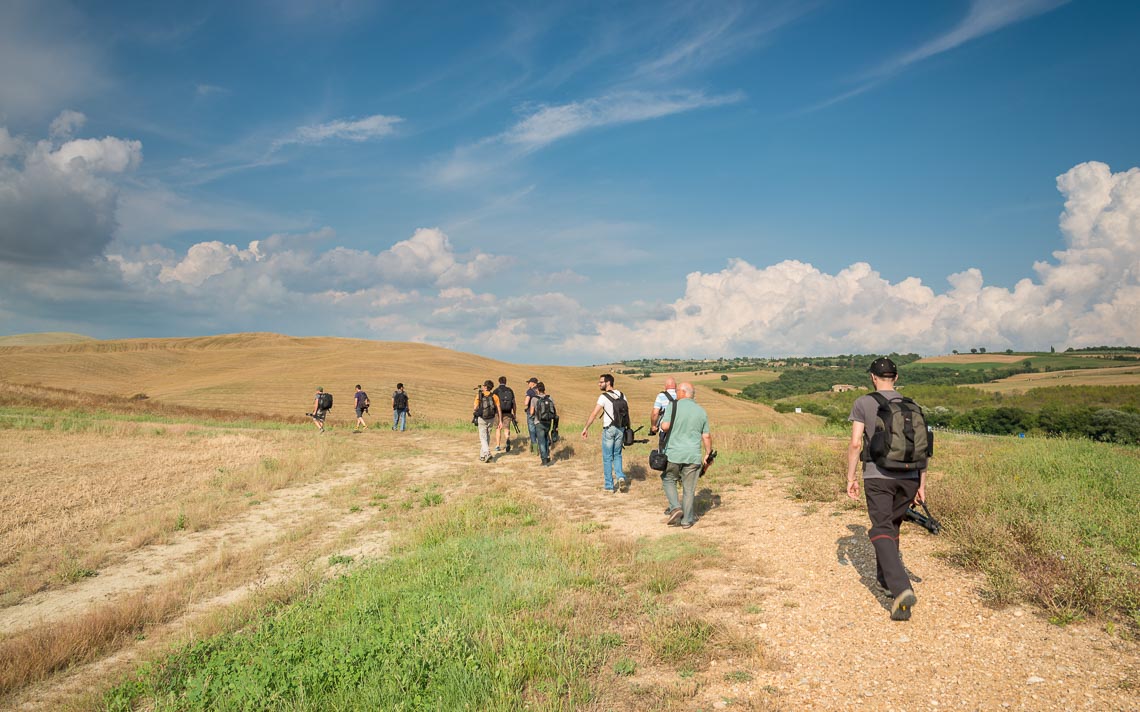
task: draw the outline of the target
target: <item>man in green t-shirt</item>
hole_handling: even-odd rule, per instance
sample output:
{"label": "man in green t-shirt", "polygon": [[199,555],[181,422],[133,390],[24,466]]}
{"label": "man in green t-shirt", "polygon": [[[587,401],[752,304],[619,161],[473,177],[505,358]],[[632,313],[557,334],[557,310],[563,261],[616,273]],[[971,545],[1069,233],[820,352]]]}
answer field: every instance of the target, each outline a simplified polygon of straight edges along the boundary
{"label": "man in green t-shirt", "polygon": [[[669,462],[663,475],[663,488],[670,508],[668,525],[679,525],[685,529],[691,528],[695,522],[694,499],[696,486],[702,471],[702,463],[706,462],[712,446],[708,417],[706,411],[694,401],[695,387],[688,382],[678,385],[675,413],[671,407],[662,414],[659,426],[669,437],[664,451]],[[677,489],[678,481],[682,487],[682,499],[678,504]]]}

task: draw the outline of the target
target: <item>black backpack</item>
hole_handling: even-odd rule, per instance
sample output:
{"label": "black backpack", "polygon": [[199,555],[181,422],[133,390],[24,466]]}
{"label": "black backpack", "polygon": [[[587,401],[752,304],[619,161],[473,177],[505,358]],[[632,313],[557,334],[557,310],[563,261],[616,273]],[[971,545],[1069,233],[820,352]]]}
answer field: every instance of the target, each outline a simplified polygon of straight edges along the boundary
{"label": "black backpack", "polygon": [[499,397],[501,410],[505,413],[513,413],[515,406],[515,399],[513,390],[505,385],[499,385],[495,392]]}
{"label": "black backpack", "polygon": [[402,391],[396,391],[393,395],[393,403],[394,409],[405,410],[408,408],[408,397],[406,393]]}
{"label": "black backpack", "polygon": [[630,421],[628,403],[623,394],[613,398],[610,392],[605,392],[604,395],[612,402],[613,419],[610,425],[625,429],[630,427]]}
{"label": "black backpack", "polygon": [[477,415],[486,420],[493,420],[496,416],[496,412],[495,403],[493,398],[493,394],[485,394],[480,393],[480,406]]}
{"label": "black backpack", "polygon": [[318,395],[318,406],[320,410],[330,410],[333,406],[333,398],[331,393],[324,393],[324,392]]}
{"label": "black backpack", "polygon": [[873,462],[883,469],[897,471],[916,471],[926,469],[929,457],[933,455],[934,436],[932,430],[928,429],[923,411],[914,401],[906,397],[890,399],[877,392],[869,394],[879,405],[876,416],[874,433],[864,433],[863,462]]}
{"label": "black backpack", "polygon": [[552,423],[557,417],[557,412],[552,398],[548,395],[544,395],[535,399],[535,416],[538,421],[544,423]]}

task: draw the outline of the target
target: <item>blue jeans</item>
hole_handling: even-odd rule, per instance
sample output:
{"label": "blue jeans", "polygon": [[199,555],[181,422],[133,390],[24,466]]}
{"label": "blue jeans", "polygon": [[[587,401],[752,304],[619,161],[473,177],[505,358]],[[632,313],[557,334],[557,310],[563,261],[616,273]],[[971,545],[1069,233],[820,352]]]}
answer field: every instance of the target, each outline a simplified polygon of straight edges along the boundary
{"label": "blue jeans", "polygon": [[393,409],[393,431],[398,429],[402,431],[406,430],[406,421],[407,409]]}
{"label": "blue jeans", "polygon": [[[529,442],[533,445],[538,443],[538,430],[540,426],[529,414],[527,417],[527,421],[529,436]],[[549,438],[549,433],[547,433],[547,437]]]}
{"label": "blue jeans", "polygon": [[550,423],[543,423],[527,422],[531,429],[533,442],[536,442],[538,447],[540,456],[544,462],[550,457]]}
{"label": "blue jeans", "polygon": [[624,433],[624,429],[609,425],[602,430],[602,457],[605,489],[610,490],[616,489],[617,481],[626,479],[622,463],[622,456]]}
{"label": "blue jeans", "polygon": [[[671,512],[679,507],[683,510],[683,518],[681,524],[691,524],[695,521],[694,503],[695,489],[699,478],[702,464],[690,464],[669,462],[662,477],[663,487]],[[682,499],[678,502],[677,486],[679,482],[682,487]]]}

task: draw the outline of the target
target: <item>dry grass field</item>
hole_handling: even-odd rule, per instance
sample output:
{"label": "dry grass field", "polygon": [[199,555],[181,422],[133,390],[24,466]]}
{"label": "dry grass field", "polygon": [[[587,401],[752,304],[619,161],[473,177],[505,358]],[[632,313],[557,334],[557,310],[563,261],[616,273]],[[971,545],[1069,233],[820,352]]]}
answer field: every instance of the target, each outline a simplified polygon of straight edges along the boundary
{"label": "dry grass field", "polygon": [[4,336],[0,336],[0,347],[11,346],[38,346],[93,341],[92,337],[66,332],[42,332],[38,333],[18,334]]}
{"label": "dry grass field", "polygon": [[921,359],[916,363],[955,364],[966,364],[987,363],[1004,364],[1015,363],[1029,359],[1033,355],[1028,355],[985,353],[987,354],[955,354],[930,357]]}
{"label": "dry grass field", "polygon": [[[682,534],[663,525],[661,483],[644,465],[647,446],[638,444],[625,455],[633,487],[621,495],[602,493],[597,427],[585,443],[568,427],[548,469],[522,448],[478,464],[476,434],[469,428],[419,429],[416,420],[466,424],[474,382],[506,374],[518,393],[532,373],[547,381],[570,425],[586,416],[596,399],[596,377],[604,368],[518,366],[422,345],[246,334],[196,339],[140,340],[0,348],[0,553],[0,707],[53,710],[106,709],[102,691],[176,644],[246,627],[268,608],[303,601],[329,580],[400,551],[401,537],[435,521],[435,512],[491,495],[503,511],[535,506],[563,540],[611,551],[606,582],[576,592],[595,591],[601,603],[573,614],[622,642],[593,673],[599,709],[713,709],[726,700],[745,709],[834,708],[865,697],[862,673],[868,664],[895,671],[873,691],[882,700],[911,694],[915,674],[929,681],[929,698],[989,709],[1003,702],[1031,710],[1044,692],[1103,709],[1122,709],[1137,669],[1135,648],[1095,628],[1063,629],[1035,616],[1001,616],[974,593],[979,583],[944,561],[941,541],[907,531],[907,566],[931,582],[924,587],[924,629],[959,631],[943,637],[912,632],[915,666],[896,668],[890,647],[852,657],[849,651],[897,634],[867,582],[874,572],[863,512],[841,499],[844,440],[818,431],[816,418],[775,414],[771,409],[701,390],[722,455],[701,485],[698,526]],[[412,394],[412,431],[397,434],[386,429],[386,407],[374,408],[372,429],[356,435],[343,426],[320,436],[302,416],[317,384],[337,395],[334,423],[349,425],[352,384],[361,382],[380,405],[398,379]],[[643,422],[663,377],[640,381],[618,377],[631,400],[635,424]],[[713,643],[689,657],[671,652],[685,621],[701,620]],[[1026,688],[1025,679],[1041,674],[1049,685]],[[1034,641],[1013,651],[1008,641]]]}
{"label": "dry grass field", "polygon": [[1131,366],[1110,367],[1095,369],[1081,369],[1022,374],[984,384],[972,384],[968,387],[990,392],[1008,393],[1042,387],[1055,386],[1107,386],[1140,385],[1140,366]]}
{"label": "dry grass field", "polygon": [[[348,424],[354,421],[351,396],[358,382],[371,395],[374,419],[390,418],[389,399],[396,383],[403,382],[410,395],[411,418],[439,422],[466,422],[470,417],[474,385],[504,375],[518,396],[525,392],[525,380],[533,375],[543,380],[556,401],[564,421],[582,423],[597,399],[596,379],[603,367],[564,367],[512,364],[427,345],[332,338],[296,338],[273,334],[253,333],[182,339],[139,339],[40,346],[0,347],[0,380],[15,384],[36,385],[124,397],[143,394],[162,403],[284,418],[300,423],[311,408],[315,389],[321,385],[336,398],[330,422]],[[766,407],[745,402],[704,389],[697,396],[716,422],[774,424],[785,418]],[[648,420],[648,412],[664,377],[642,380],[618,377],[616,386],[627,394],[635,426]]]}

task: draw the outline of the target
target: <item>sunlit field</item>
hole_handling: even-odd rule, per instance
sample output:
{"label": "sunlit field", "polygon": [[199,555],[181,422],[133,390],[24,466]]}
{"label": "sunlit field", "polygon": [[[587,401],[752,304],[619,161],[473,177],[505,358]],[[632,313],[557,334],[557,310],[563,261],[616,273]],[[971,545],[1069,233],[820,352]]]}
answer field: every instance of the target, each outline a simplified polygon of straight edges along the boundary
{"label": "sunlit field", "polygon": [[[224,359],[203,358],[199,373],[158,342],[126,353],[62,346],[45,385],[0,384],[0,443],[9,464],[0,474],[0,700],[54,709],[242,709],[247,707],[418,709],[690,709],[724,699],[750,709],[785,709],[801,696],[782,677],[794,663],[785,640],[765,634],[789,615],[812,614],[770,567],[828,527],[866,523],[862,502],[844,496],[847,431],[809,415],[786,414],[700,389],[714,424],[717,465],[702,481],[698,505],[708,521],[685,535],[662,525],[660,484],[644,464],[648,444],[627,449],[627,468],[637,488],[626,499],[599,499],[596,429],[586,442],[576,436],[591,401],[595,369],[547,369],[575,383],[553,469],[538,467],[522,439],[493,466],[476,462],[477,440],[467,421],[470,394],[461,387],[424,389],[417,403],[436,420],[414,420],[408,434],[390,431],[383,408],[368,416],[372,427],[359,433],[340,420],[322,435],[306,419],[215,407],[208,372]],[[993,607],[1029,606],[1059,631],[1080,623],[1122,643],[1140,633],[1140,449],[1078,440],[941,435],[930,475],[931,506],[945,527],[938,539],[907,529],[908,546],[953,566],[943,576],[976,577],[971,593]],[[185,379],[199,384],[171,402],[104,387],[104,393],[67,389],[68,377],[91,388],[105,353],[117,354],[118,379],[158,393]],[[629,386],[636,425],[659,387],[654,379]],[[252,381],[255,392],[286,381],[291,358],[280,358],[269,381]],[[799,533],[779,547],[764,535],[787,522]],[[534,367],[503,366],[520,381]],[[184,379],[163,372],[161,363],[186,370]],[[823,534],[824,547],[835,549],[834,534]],[[427,366],[413,376],[427,383]]]}

